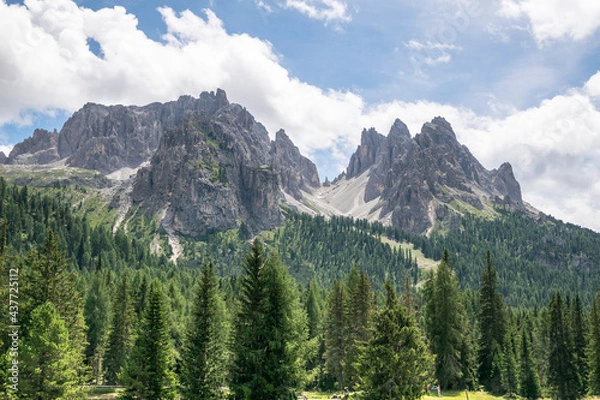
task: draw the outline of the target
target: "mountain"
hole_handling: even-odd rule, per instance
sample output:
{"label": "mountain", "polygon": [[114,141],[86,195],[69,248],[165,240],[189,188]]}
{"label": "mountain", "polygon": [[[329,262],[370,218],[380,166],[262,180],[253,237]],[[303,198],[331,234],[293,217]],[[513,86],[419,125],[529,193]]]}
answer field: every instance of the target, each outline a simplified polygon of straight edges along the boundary
{"label": "mountain", "polygon": [[521,211],[534,215],[539,212],[523,202],[519,183],[515,179],[511,165],[506,163],[491,171],[484,168],[465,146],[460,144],[451,126],[444,118],[436,117],[430,122],[424,124],[420,133],[412,137],[406,125],[397,118],[387,136],[383,136],[374,129],[363,130],[360,145],[351,157],[345,174],[340,175],[331,186],[324,187],[318,192],[306,196],[314,206],[326,213],[335,213],[380,221],[416,234],[430,233],[434,229],[458,229],[458,216],[468,213],[489,216],[497,215],[496,206]]}
{"label": "mountain", "polygon": [[67,170],[78,168],[100,172],[114,181],[114,189],[109,191],[111,207],[118,207],[120,216],[115,223],[113,231],[119,228],[132,206],[149,216],[157,216],[161,226],[174,241],[180,235],[196,237],[237,227],[243,222],[252,234],[281,225],[283,220],[279,204],[286,196],[299,197],[301,191],[320,186],[316,165],[303,156],[283,130],[277,133],[273,142],[265,129],[242,105],[229,103],[225,91],[202,92],[199,97],[183,96],[176,101],[165,103],[154,103],[144,106],[106,106],[88,103],[67,120],[60,132],[36,130],[32,137],[16,145],[5,162],[14,167],[44,167]]}
{"label": "mountain", "polygon": [[489,218],[496,216],[498,207],[521,211],[533,215],[539,213],[523,202],[520,187],[508,162],[490,172],[459,142],[451,126],[445,119],[438,117],[423,125],[421,132],[412,137],[406,125],[400,120],[395,120],[386,137],[372,128],[363,130],[360,144],[350,159],[346,172],[327,185],[321,186],[316,165],[301,154],[284,130],[278,131],[271,142],[267,131],[242,105],[229,103],[224,90],[201,93],[198,98],[183,96],[176,101],[137,106],[87,104],[70,118],[59,132],[36,130],[32,137],[15,146],[6,161],[10,165],[44,165],[74,167],[97,171],[122,183],[111,203],[120,208],[121,217],[115,225],[115,230],[134,204],[145,214],[158,216],[163,228],[172,235],[202,236],[212,232],[235,228],[243,221],[252,234],[281,225],[283,219],[279,205],[283,202],[303,212],[350,216],[377,221],[418,234],[430,234],[434,229],[455,230],[460,226],[459,216],[469,213]]}

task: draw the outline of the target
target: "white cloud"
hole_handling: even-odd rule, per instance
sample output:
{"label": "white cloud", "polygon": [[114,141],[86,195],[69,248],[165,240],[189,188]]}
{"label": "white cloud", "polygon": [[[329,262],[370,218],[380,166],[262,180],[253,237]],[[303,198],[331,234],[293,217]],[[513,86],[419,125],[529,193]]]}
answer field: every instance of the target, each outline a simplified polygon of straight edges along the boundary
{"label": "white cloud", "polygon": [[573,0],[569,1],[559,0],[502,0],[499,15],[513,19],[526,18],[529,22],[532,34],[539,45],[543,45],[551,40],[564,39],[581,40],[593,34],[600,26],[600,2],[587,0]]}
{"label": "white cloud", "polygon": [[[166,26],[166,32],[161,42],[149,39],[137,26],[137,19],[121,7],[107,8],[96,11],[76,6],[71,0],[26,0],[27,7],[0,3],[0,100],[0,124],[24,122],[33,112],[74,111],[87,102],[137,104],[172,100],[183,94],[198,95],[201,91],[222,88],[227,91],[230,100],[243,104],[273,133],[283,127],[304,153],[309,155],[324,151],[331,155],[329,162],[343,168],[359,141],[361,128],[373,126],[386,135],[395,117],[404,120],[414,134],[419,131],[422,124],[439,114],[452,123],[458,136],[488,168],[498,167],[503,161],[510,161],[522,185],[524,197],[535,206],[558,217],[600,230],[599,202],[600,194],[600,114],[594,102],[600,97],[600,71],[583,86],[542,102],[536,107],[522,111],[508,110],[505,118],[480,117],[469,109],[422,101],[412,103],[396,101],[370,106],[358,95],[350,91],[323,90],[290,76],[282,66],[270,43],[244,34],[228,34],[215,14],[206,9],[204,19],[188,11],[177,13],[168,7],[159,9]],[[99,59],[86,47],[89,36],[100,44],[103,56]]]}
{"label": "white cloud", "polygon": [[0,152],[2,152],[7,156],[9,155],[12,150],[13,146],[11,145],[0,145]]}
{"label": "white cloud", "polygon": [[338,0],[286,0],[284,7],[288,9],[293,9],[313,19],[322,20],[327,23],[332,22],[348,22],[352,19],[347,10],[347,5],[345,2]]}

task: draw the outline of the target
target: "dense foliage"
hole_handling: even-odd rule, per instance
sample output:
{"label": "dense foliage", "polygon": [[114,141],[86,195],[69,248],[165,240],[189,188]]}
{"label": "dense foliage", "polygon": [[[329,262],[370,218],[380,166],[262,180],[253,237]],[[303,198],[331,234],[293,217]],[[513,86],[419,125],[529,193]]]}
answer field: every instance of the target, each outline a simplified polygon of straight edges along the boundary
{"label": "dense foliage", "polygon": [[[600,235],[546,217],[534,224],[526,216],[505,212],[494,222],[464,216],[461,231],[419,238],[381,225],[340,217],[326,219],[287,212],[286,225],[250,244],[244,229],[212,235],[201,241],[186,240],[186,259],[176,267],[165,256],[150,253],[150,239],[120,230],[114,233],[99,224],[93,226],[62,197],[51,198],[31,189],[11,186],[0,179],[0,264],[4,279],[0,294],[9,299],[10,269],[19,271],[19,312],[12,315],[8,300],[0,303],[0,328],[7,333],[11,314],[20,324],[19,360],[28,364],[19,371],[19,394],[11,389],[9,366],[13,359],[11,337],[0,337],[0,398],[76,398],[85,396],[83,386],[104,383],[125,385],[124,398],[221,398],[230,393],[236,399],[291,398],[306,387],[356,390],[367,398],[419,398],[428,385],[441,384],[442,388],[486,388],[500,394],[519,394],[525,398],[552,396],[559,399],[579,399],[588,394],[600,394],[600,297],[597,293]],[[412,243],[428,257],[439,260],[431,271],[420,270],[408,244]]]}

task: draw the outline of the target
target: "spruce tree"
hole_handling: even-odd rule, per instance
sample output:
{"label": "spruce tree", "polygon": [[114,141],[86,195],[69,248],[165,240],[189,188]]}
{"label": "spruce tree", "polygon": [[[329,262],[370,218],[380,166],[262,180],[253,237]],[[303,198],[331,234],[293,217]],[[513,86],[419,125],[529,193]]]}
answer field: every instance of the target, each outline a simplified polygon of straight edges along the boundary
{"label": "spruce tree", "polygon": [[76,349],[72,347],[69,338],[69,332],[64,321],[52,303],[47,302],[33,309],[29,317],[30,327],[24,337],[20,354],[19,398],[30,400],[66,399],[83,399],[88,398],[81,387],[77,363],[81,363],[81,358]]}
{"label": "spruce tree", "polygon": [[192,400],[201,400],[218,399],[224,397],[221,389],[225,384],[227,361],[226,347],[229,327],[227,321],[225,306],[218,289],[218,282],[213,270],[211,263],[206,263],[203,270],[201,279],[197,289],[192,313],[182,354],[182,370],[181,374],[182,388],[182,398]]}
{"label": "spruce tree", "polygon": [[511,333],[506,335],[504,347],[503,360],[502,385],[504,392],[509,397],[513,397],[517,394],[518,384],[518,371],[516,361],[516,346],[514,334]]}
{"label": "spruce tree", "polygon": [[371,285],[366,273],[358,273],[358,269],[355,265],[350,273],[347,285],[348,293],[345,314],[346,328],[344,368],[344,378],[348,387],[352,389],[358,383],[359,379],[357,368],[358,361],[362,347],[366,344],[370,337],[370,327],[373,309],[374,309],[374,297]]}
{"label": "spruce tree", "polygon": [[303,356],[307,337],[307,324],[305,312],[301,309],[298,295],[286,267],[282,265],[277,255],[266,259],[262,243],[256,238],[246,259],[245,273],[240,279],[239,309],[235,321],[233,356],[232,387],[234,398],[238,400],[247,399],[279,399],[290,398],[303,379],[305,361]]}
{"label": "spruce tree", "polygon": [[119,376],[120,372],[125,366],[133,345],[134,328],[135,320],[133,305],[133,301],[131,297],[128,277],[125,273],[121,278],[116,291],[115,298],[113,302],[111,329],[108,335],[107,344],[107,349],[104,362],[105,374],[105,379],[107,383],[112,384],[120,383]]}
{"label": "spruce tree", "polygon": [[519,394],[527,400],[534,400],[541,397],[541,389],[536,367],[530,347],[531,346],[529,341],[527,332],[525,326],[522,331],[520,358],[520,371],[519,375],[520,379]]}
{"label": "spruce tree", "polygon": [[549,337],[548,383],[551,386],[554,397],[560,400],[569,400],[581,398],[578,390],[580,382],[575,363],[575,353],[568,323],[565,317],[565,308],[560,293],[555,293],[552,298],[549,305],[550,316]]}
{"label": "spruce tree", "polygon": [[78,287],[77,277],[74,272],[70,270],[70,263],[64,252],[60,250],[58,240],[51,229],[43,246],[38,250],[30,250],[21,262],[22,274],[19,297],[24,299],[22,303],[20,315],[22,335],[27,336],[29,331],[33,326],[31,320],[33,310],[46,303],[51,303],[60,316],[68,330],[69,345],[73,351],[80,358],[73,365],[77,368],[80,386],[87,381],[89,372],[84,362],[84,351],[86,347],[86,328],[83,313],[83,299]]}
{"label": "spruce tree", "polygon": [[590,394],[596,395],[600,395],[600,293],[594,299],[590,315],[589,324],[589,340],[587,356],[589,365],[589,371],[588,375],[589,389]]}
{"label": "spruce tree", "polygon": [[272,388],[271,392],[261,398],[285,399],[296,398],[295,393],[303,385],[306,363],[305,354],[308,335],[306,312],[302,309],[299,299],[299,294],[295,286],[293,279],[289,274],[287,267],[283,265],[277,255],[272,255],[268,258],[265,270],[266,306],[264,319],[266,324],[268,343],[266,353],[264,369],[267,382]]}
{"label": "spruce tree", "polygon": [[304,306],[306,311],[308,326],[307,362],[307,372],[310,382],[306,382],[308,387],[323,386],[324,370],[324,347],[323,332],[325,299],[323,294],[323,290],[314,277],[313,277],[307,286],[305,294],[305,302]]}
{"label": "spruce tree", "polygon": [[125,369],[122,374],[121,379],[126,388],[122,398],[128,400],[140,399],[149,400],[161,400],[176,399],[176,377],[174,373],[174,359],[173,348],[169,331],[168,305],[160,281],[155,279],[151,284],[143,320]]}
{"label": "spruce tree", "polygon": [[327,311],[325,316],[324,333],[325,352],[324,356],[325,360],[326,371],[334,377],[337,382],[339,390],[343,388],[345,384],[343,369],[345,354],[346,320],[345,315],[346,291],[344,285],[339,281],[335,279],[327,299]]}
{"label": "spruce tree", "polygon": [[584,397],[587,393],[588,382],[587,381],[589,372],[588,370],[587,349],[588,345],[586,336],[587,332],[586,324],[581,301],[579,294],[577,294],[571,308],[570,317],[570,328],[572,333],[573,347],[575,360],[574,360],[577,371],[578,379],[578,387],[576,389],[580,397]]}
{"label": "spruce tree", "polygon": [[424,291],[425,305],[425,325],[432,352],[435,358],[435,375],[441,387],[454,389],[466,387],[468,378],[464,376],[465,366],[469,359],[463,351],[468,340],[466,312],[463,303],[458,281],[450,262],[448,252],[444,251],[444,256],[438,267],[436,272],[432,272],[425,285]]}
{"label": "spruce tree", "polygon": [[102,364],[104,357],[110,321],[110,290],[102,273],[101,269],[97,269],[92,278],[91,284],[87,294],[84,306],[84,316],[87,327],[87,340],[88,344],[85,353],[86,358],[92,370],[92,382],[98,384],[102,384],[103,372],[103,368]]}
{"label": "spruce tree", "polygon": [[497,273],[492,261],[490,252],[487,251],[486,268],[482,274],[479,292],[479,312],[478,316],[480,333],[479,338],[479,351],[478,355],[479,369],[479,381],[489,391],[493,393],[502,393],[501,375],[505,367],[497,364],[504,362],[504,357],[499,357],[498,350],[501,350],[505,342],[505,337],[507,330],[507,320],[502,297],[498,290]]}
{"label": "spruce tree", "polygon": [[395,291],[388,279],[385,286],[386,292],[386,306],[384,310],[375,314],[373,324],[372,335],[360,358],[360,368],[362,379],[361,389],[365,392],[366,398],[377,400],[390,399],[400,399],[411,400],[418,399],[423,395],[432,370],[433,357],[428,352],[423,335],[413,318],[397,300]]}

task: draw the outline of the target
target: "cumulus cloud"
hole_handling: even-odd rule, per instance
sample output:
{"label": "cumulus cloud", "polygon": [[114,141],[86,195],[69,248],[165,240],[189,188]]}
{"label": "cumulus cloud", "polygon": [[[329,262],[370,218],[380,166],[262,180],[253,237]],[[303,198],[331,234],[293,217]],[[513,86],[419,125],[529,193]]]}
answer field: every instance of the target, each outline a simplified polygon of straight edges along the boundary
{"label": "cumulus cloud", "polygon": [[564,39],[581,40],[593,34],[600,26],[600,1],[574,0],[569,1],[559,0],[502,0],[499,15],[513,19],[527,18],[532,33],[539,46],[553,40]]}
{"label": "cumulus cloud", "polygon": [[348,13],[346,3],[339,0],[286,0],[284,8],[296,10],[310,18],[325,21],[326,23],[333,22],[347,22],[351,21],[351,17]]}
{"label": "cumulus cloud", "polygon": [[[510,161],[522,185],[525,199],[544,211],[600,231],[600,217],[596,217],[600,190],[600,116],[596,103],[600,96],[600,72],[591,77],[585,85],[540,103],[537,107],[509,113],[508,117],[496,118],[479,116],[469,109],[425,101],[413,102],[394,101],[373,105],[354,92],[321,89],[289,75],[270,43],[244,34],[229,34],[218,17],[208,9],[200,16],[188,11],[178,13],[167,7],[158,9],[167,27],[161,41],[150,40],[137,26],[137,18],[121,7],[106,8],[95,11],[78,6],[70,0],[25,0],[25,6],[0,4],[0,102],[0,124],[26,122],[32,113],[73,112],[89,101],[107,104],[145,104],[156,101],[171,101],[183,94],[198,95],[201,91],[222,88],[227,91],[230,100],[245,105],[272,133],[283,127],[305,154],[329,154],[328,165],[341,171],[360,140],[362,127],[374,127],[386,135],[395,117],[405,121],[414,135],[423,123],[438,115],[444,116],[454,127],[457,135],[488,168],[498,167],[503,161]],[[97,42],[102,50],[97,57],[88,47],[89,37]],[[408,45],[415,47],[428,45],[416,42]]]}

